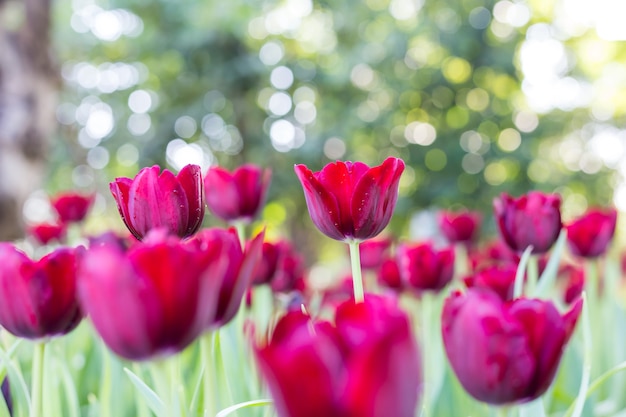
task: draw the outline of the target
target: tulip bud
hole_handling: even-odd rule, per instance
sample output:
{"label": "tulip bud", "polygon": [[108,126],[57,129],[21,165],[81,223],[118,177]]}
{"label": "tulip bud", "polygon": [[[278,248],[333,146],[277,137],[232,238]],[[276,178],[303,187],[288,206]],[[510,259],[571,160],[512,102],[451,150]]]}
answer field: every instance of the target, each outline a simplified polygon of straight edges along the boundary
{"label": "tulip bud", "polygon": [[568,243],[570,250],[574,255],[586,258],[595,258],[604,254],[613,238],[616,226],[617,211],[612,208],[604,210],[591,210],[566,226]]}

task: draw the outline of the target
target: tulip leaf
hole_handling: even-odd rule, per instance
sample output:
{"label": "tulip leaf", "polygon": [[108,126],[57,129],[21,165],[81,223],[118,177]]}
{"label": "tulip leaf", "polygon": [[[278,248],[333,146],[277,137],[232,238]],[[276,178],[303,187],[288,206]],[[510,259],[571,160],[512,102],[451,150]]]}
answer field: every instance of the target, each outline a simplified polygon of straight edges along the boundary
{"label": "tulip leaf", "polygon": [[538,284],[534,293],[533,296],[540,298],[547,297],[549,292],[553,287],[558,274],[558,270],[567,238],[567,233],[565,229],[563,229],[560,234],[557,240],[551,255],[545,268],[539,279]]}
{"label": "tulip leaf", "polygon": [[137,389],[144,399],[149,408],[158,416],[162,416],[165,410],[163,401],[159,397],[150,387],[145,384],[145,382],[130,370],[128,368],[124,368],[125,373],[127,374],[133,384]]}
{"label": "tulip leaf", "polygon": [[533,246],[528,246],[524,252],[520,260],[516,273],[514,287],[514,298],[517,298],[523,295],[524,278],[528,262],[532,253]]}
{"label": "tulip leaf", "polygon": [[17,398],[22,410],[28,410],[29,414],[31,401],[28,387],[21,371],[14,362],[9,359],[17,348],[21,341],[19,338],[6,352],[0,349],[0,356],[1,364],[6,364],[10,383],[11,385],[12,393],[15,393],[12,398]]}
{"label": "tulip leaf", "polygon": [[72,376],[70,372],[66,361],[55,358],[55,364],[60,368],[61,374],[61,380],[64,390],[68,408],[67,417],[80,417],[80,406],[77,394],[77,389]]}
{"label": "tulip leaf", "polygon": [[227,408],[220,411],[215,417],[225,417],[238,410],[258,406],[265,406],[273,404],[273,401],[270,399],[263,399],[259,400],[255,400],[241,403],[233,405]]}

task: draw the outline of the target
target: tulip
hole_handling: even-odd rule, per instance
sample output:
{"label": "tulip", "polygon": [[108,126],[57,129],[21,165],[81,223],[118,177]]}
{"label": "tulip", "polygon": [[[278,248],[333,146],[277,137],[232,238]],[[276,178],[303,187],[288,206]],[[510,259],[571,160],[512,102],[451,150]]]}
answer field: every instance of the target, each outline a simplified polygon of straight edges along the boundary
{"label": "tulip", "polygon": [[140,240],[152,229],[163,228],[170,233],[180,237],[188,237],[194,233],[200,228],[204,215],[204,204],[203,191],[200,167],[196,165],[186,165],[177,176],[165,168],[159,175],[160,169],[158,165],[141,169],[134,179],[124,178],[118,178],[110,184],[110,189],[116,201],[122,219],[132,234]]}
{"label": "tulip", "polygon": [[536,191],[532,191],[516,199],[504,193],[493,201],[494,213],[501,236],[511,249],[519,253],[524,251],[528,246],[533,245],[532,253],[539,254],[547,252],[557,239],[562,227],[560,210],[561,200],[560,196],[553,194],[546,194]]}
{"label": "tulip", "polygon": [[377,281],[382,287],[398,292],[400,292],[405,289],[405,284],[403,283],[398,264],[395,258],[388,258],[383,261],[377,274]]}
{"label": "tulip", "polygon": [[75,328],[81,321],[82,315],[76,295],[76,281],[78,250],[67,248],[59,248],[37,261],[32,260],[10,243],[0,243],[0,257],[2,264],[0,271],[0,325],[15,336],[31,339],[36,339],[66,334]]}
{"label": "tulip", "polygon": [[43,245],[47,245],[53,241],[62,242],[65,240],[67,232],[66,224],[62,223],[40,223],[31,226],[27,228],[27,233],[31,236],[38,242]]}
{"label": "tulip", "polygon": [[521,298],[505,302],[494,292],[481,289],[470,289],[464,294],[456,291],[445,301],[442,316],[442,333],[446,353],[452,368],[465,390],[477,400],[495,405],[502,405],[528,402],[539,397],[546,391],[553,380],[564,349],[571,336],[582,308],[582,298],[575,302],[569,311],[561,315],[551,301]]}
{"label": "tulip", "polygon": [[489,266],[465,278],[464,282],[468,288],[482,288],[492,290],[504,301],[513,299],[515,279],[516,279],[517,265],[512,263],[503,263]]}
{"label": "tulip", "polygon": [[204,178],[204,184],[207,206],[213,214],[224,221],[231,222],[243,221],[245,223],[251,222],[258,214],[263,205],[269,186],[271,178],[271,171],[251,164],[245,164],[232,172],[220,167],[210,167]]}
{"label": "tulip", "polygon": [[253,285],[269,284],[273,292],[286,293],[293,291],[302,291],[304,287],[305,266],[303,257],[298,253],[289,241],[285,240],[280,240],[276,242],[264,242],[262,249],[262,256],[253,281]]}
{"label": "tulip", "polygon": [[372,270],[376,270],[380,267],[393,243],[392,239],[388,238],[376,238],[378,239],[373,239],[362,242],[359,246],[361,266],[363,269]]}
{"label": "tulip", "polygon": [[417,345],[412,335],[408,318],[391,299],[368,295],[362,303],[348,301],[337,307],[335,325],[325,321],[316,321],[299,311],[291,311],[280,319],[269,342],[263,346],[256,346],[256,356],[261,375],[268,385],[279,417],[340,417],[347,416],[370,417],[413,417],[418,406],[421,387],[421,367]]}
{"label": "tulip", "polygon": [[55,209],[61,223],[81,222],[86,218],[87,214],[93,203],[94,199],[94,195],[83,195],[69,190],[68,192],[60,193],[51,198],[51,206]]}
{"label": "tulip", "polygon": [[[219,258],[215,260],[212,272],[212,279],[219,282],[217,308],[214,315],[207,324],[207,328],[212,329],[225,325],[232,320],[238,311],[248,288],[251,286],[262,256],[262,246],[264,233],[260,233],[243,248],[236,231],[233,227],[227,230],[216,228],[203,230],[193,237],[193,243],[204,250],[215,250],[219,248],[220,254]],[[227,267],[223,268],[225,262]]]}
{"label": "tulip", "polygon": [[454,249],[449,247],[437,250],[431,242],[416,244],[402,244],[398,247],[397,254],[397,259],[400,276],[405,286],[417,292],[430,291],[438,291],[442,289],[452,280],[454,271]]}
{"label": "tulip", "polygon": [[469,243],[474,241],[477,237],[479,231],[482,218],[481,214],[478,212],[466,211],[455,212],[449,211],[441,211],[438,216],[438,220],[440,229],[443,234],[450,243]]}
{"label": "tulip", "polygon": [[360,241],[372,238],[379,234],[389,223],[397,200],[399,180],[405,165],[401,159],[389,157],[381,165],[372,168],[361,162],[344,162],[340,161],[326,165],[320,172],[313,172],[304,165],[295,165],[295,171],[303,187],[306,201],[311,219],[318,229],[330,238],[341,241]]}
{"label": "tulip", "polygon": [[596,209],[590,210],[582,216],[565,226],[567,231],[567,241],[571,252],[576,256],[587,258],[595,258],[604,254],[613,238],[616,226],[617,211],[612,208],[604,210]]}
{"label": "tulip", "polygon": [[576,265],[568,264],[563,266],[559,269],[558,278],[563,284],[563,301],[567,304],[571,304],[580,298],[584,289],[586,280],[585,277],[585,271],[583,267]]}
{"label": "tulip", "polygon": [[[131,246],[126,252],[117,243],[104,241],[90,248],[82,260],[79,273],[79,293],[81,304],[105,343],[117,355],[130,360],[143,360],[175,353],[184,349],[206,330],[225,321],[224,316],[232,310],[237,311],[236,301],[225,298],[224,292],[238,285],[229,281],[235,273],[249,273],[249,264],[255,265],[258,259],[249,259],[243,268],[238,237],[234,231],[215,232],[215,238],[209,239],[182,241],[161,231],[153,231],[142,243]],[[260,239],[255,246],[260,254]],[[236,243],[239,252],[233,249]]]}

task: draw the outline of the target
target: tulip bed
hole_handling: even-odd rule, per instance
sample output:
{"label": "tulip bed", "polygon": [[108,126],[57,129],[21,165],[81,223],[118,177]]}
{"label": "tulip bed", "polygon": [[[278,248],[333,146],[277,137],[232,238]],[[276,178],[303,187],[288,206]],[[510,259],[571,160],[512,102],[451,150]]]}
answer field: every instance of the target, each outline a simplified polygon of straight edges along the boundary
{"label": "tulip bed", "polygon": [[[383,232],[393,215],[404,161],[391,157],[375,168],[359,162],[334,162],[315,172],[303,165],[295,165],[313,224],[327,237],[346,243],[352,273],[323,288],[311,286],[302,255],[288,239],[268,241],[263,230],[252,234],[250,225],[260,214],[271,179],[271,170],[247,164],[232,172],[213,166],[203,176],[198,166],[188,165],[176,175],[157,166],[142,169],[135,178],[116,178],[109,186],[129,234],[110,232],[91,237],[80,232],[94,197],[69,192],[50,199],[58,221],[31,226],[26,241],[0,243],[0,323],[2,330],[0,377],[4,378],[0,415],[37,417],[120,416],[156,417],[229,416],[329,417],[498,416],[626,416],[626,329],[621,266],[611,246],[618,216],[613,208],[597,208],[565,224],[561,219],[559,195],[532,191],[516,198],[503,193],[493,204],[499,237],[478,239],[482,216],[472,211],[441,211],[437,217],[440,241],[399,240]],[[229,228],[203,228],[206,206],[213,215],[229,223]]]}

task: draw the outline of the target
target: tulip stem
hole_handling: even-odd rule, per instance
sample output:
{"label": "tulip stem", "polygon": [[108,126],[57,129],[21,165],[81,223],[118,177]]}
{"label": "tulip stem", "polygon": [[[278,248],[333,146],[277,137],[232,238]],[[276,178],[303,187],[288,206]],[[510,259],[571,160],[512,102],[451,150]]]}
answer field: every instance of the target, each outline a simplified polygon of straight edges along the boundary
{"label": "tulip stem", "polygon": [[44,359],[46,344],[46,342],[37,342],[34,347],[33,363],[32,368],[31,393],[31,398],[30,417],[41,417],[42,415],[43,382],[44,366]]}
{"label": "tulip stem", "polygon": [[360,241],[356,240],[353,240],[348,242],[350,250],[351,265],[352,271],[352,276],[354,295],[355,302],[359,303],[364,301],[364,294],[362,274],[361,267],[359,247]]}
{"label": "tulip stem", "polygon": [[100,417],[111,417],[111,392],[112,388],[111,381],[112,377],[111,372],[111,367],[112,367],[110,354],[104,343],[100,343],[101,351],[101,375],[100,396],[99,400],[100,408]]}
{"label": "tulip stem", "polygon": [[244,221],[234,221],[232,224],[235,228],[241,244],[242,248],[246,247],[245,246],[246,240],[246,233],[245,231],[246,225]]}
{"label": "tulip stem", "polygon": [[526,288],[525,294],[529,296],[534,293],[537,286],[538,278],[538,255],[531,254],[531,255],[528,261],[527,271],[528,275],[528,280]]}

